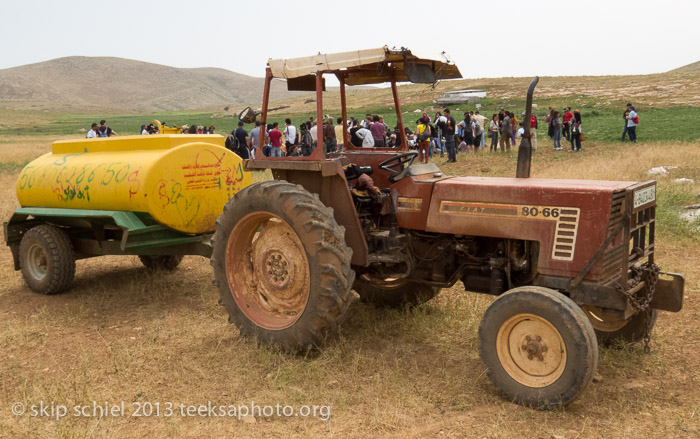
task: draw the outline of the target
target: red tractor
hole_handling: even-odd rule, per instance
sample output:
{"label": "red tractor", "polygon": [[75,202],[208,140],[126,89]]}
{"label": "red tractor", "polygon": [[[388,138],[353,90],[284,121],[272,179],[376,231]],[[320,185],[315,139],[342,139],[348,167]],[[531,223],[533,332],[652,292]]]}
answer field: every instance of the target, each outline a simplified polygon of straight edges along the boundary
{"label": "red tractor", "polygon": [[[266,122],[271,78],[286,78],[290,90],[315,90],[317,95],[317,121],[323,121],[323,74],[334,74],[339,81],[343,121],[347,121],[345,86],[391,82],[401,142],[399,148],[359,148],[352,145],[344,131],[341,152],[324,154],[323,129],[318,130],[318,146],[309,157],[259,158],[245,162],[248,170],[270,169],[275,180],[254,184],[237,193],[217,221],[212,260],[221,301],[242,333],[291,350],[319,345],[338,331],[355,290],[363,300],[382,305],[417,305],[461,281],[467,291],[498,296],[485,313],[479,331],[481,357],[495,386],[511,401],[540,408],[564,405],[577,397],[593,378],[598,364],[598,343],[647,340],[659,310],[680,311],[685,280],[682,275],[660,272],[654,261],[656,182],[561,180],[529,178],[530,149],[527,123],[515,178],[446,177],[435,163],[414,164],[417,152],[408,149],[396,84],[400,81],[427,83],[461,77],[459,69],[445,58],[420,57],[406,49],[381,49],[268,61],[261,119]],[[536,78],[529,88],[525,121],[529,120]]]}

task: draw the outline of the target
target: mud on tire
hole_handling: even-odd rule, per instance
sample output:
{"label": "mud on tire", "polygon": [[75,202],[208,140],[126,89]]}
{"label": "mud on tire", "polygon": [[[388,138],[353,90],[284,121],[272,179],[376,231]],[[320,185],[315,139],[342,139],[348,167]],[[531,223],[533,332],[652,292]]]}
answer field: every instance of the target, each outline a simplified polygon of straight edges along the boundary
{"label": "mud on tire", "polygon": [[236,324],[243,336],[251,336],[262,342],[277,345],[289,350],[295,350],[319,346],[328,338],[337,334],[352,298],[351,288],[355,275],[350,266],[352,251],[344,242],[344,229],[336,223],[332,211],[301,186],[282,181],[268,181],[249,186],[236,194],[227,204],[216,223],[211,264],[214,269],[215,283],[220,293],[220,301],[229,313],[229,321]]}
{"label": "mud on tire", "polygon": [[37,293],[49,295],[61,293],[69,287],[73,280],[75,272],[75,257],[72,244],[66,232],[56,226],[44,224],[31,228],[22,238],[19,251],[20,268],[25,281],[30,288]]}

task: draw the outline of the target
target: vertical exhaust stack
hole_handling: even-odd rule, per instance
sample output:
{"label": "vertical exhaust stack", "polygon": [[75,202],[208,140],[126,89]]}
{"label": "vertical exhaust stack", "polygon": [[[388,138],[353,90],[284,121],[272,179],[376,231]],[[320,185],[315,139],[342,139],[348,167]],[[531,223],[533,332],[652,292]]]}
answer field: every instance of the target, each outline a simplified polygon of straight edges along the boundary
{"label": "vertical exhaust stack", "polygon": [[535,76],[528,87],[526,102],[526,114],[523,123],[524,132],[518,153],[518,157],[516,173],[516,178],[530,178],[530,173],[532,151],[530,139],[531,136],[530,131],[530,122],[532,111],[532,102],[534,90],[539,80],[539,77]]}

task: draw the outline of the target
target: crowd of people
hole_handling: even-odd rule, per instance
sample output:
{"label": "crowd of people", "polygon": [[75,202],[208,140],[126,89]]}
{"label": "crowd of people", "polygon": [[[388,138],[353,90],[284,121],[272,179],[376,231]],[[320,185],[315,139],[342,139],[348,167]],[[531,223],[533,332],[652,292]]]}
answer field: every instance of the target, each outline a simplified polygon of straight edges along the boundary
{"label": "crowd of people", "polygon": [[[537,134],[538,120],[535,114],[531,114],[529,121],[519,121],[514,113],[502,109],[489,119],[481,115],[479,111],[464,112],[463,119],[457,122],[448,107],[441,112],[437,111],[432,119],[425,111],[415,123],[415,131],[405,126],[405,135],[409,148],[418,152],[420,161],[426,163],[436,154],[447,155],[447,162],[456,162],[457,153],[471,153],[486,149],[486,138],[490,139],[489,152],[507,152],[516,147],[518,138],[523,138],[526,123],[530,128],[530,141],[533,151],[538,147]],[[282,129],[277,122],[264,125],[258,120],[249,134],[243,121],[226,137],[225,146],[244,158],[255,158],[258,147],[259,138],[263,136],[262,149],[259,153],[271,157],[287,157],[308,156],[317,148],[319,123],[313,116],[297,127],[287,118]],[[323,149],[326,154],[343,149],[343,136],[346,131],[350,143],[356,147],[400,147],[402,140],[398,125],[391,130],[381,115],[366,114],[364,120],[353,117],[346,121],[339,117],[335,120],[327,114],[321,124],[323,132]],[[546,119],[548,129],[547,134],[552,139],[555,151],[563,151],[562,138],[570,144],[570,152],[580,151],[584,136],[580,111],[567,106],[561,113],[550,106]],[[636,142],[636,130],[639,120],[635,107],[628,102],[624,115],[624,128],[621,141],[628,137],[631,142]],[[102,119],[99,125],[94,123],[87,133],[86,138],[109,137],[117,134]],[[182,134],[215,134],[215,126],[194,125],[178,127]],[[143,124],[141,128],[141,135],[158,134],[158,126]],[[521,112],[521,118],[525,119],[526,113]]]}
{"label": "crowd of people", "polygon": [[548,124],[548,135],[554,140],[554,150],[562,150],[561,140],[563,136],[571,146],[570,152],[574,152],[581,151],[581,143],[583,135],[581,124],[581,114],[579,110],[571,111],[571,107],[567,106],[562,114],[558,111],[550,107],[546,120]]}
{"label": "crowd of people", "polygon": [[[476,112],[467,112],[459,123],[451,116],[449,109],[445,109],[444,114],[438,111],[432,119],[426,112],[416,121],[415,130],[405,126],[405,137],[410,149],[418,150],[421,162],[428,162],[438,150],[441,156],[447,153],[449,161],[456,161],[456,140],[460,151],[473,151],[484,147],[484,130],[487,119]],[[345,130],[350,143],[356,147],[400,147],[402,140],[398,125],[391,129],[380,115],[367,114],[363,119],[351,117],[346,121],[326,115],[320,129],[323,129],[323,144],[324,154],[343,150],[343,136]],[[309,156],[318,146],[318,121],[311,116],[308,121],[302,122],[298,128],[292,124],[291,119],[286,119],[283,129],[276,123],[271,123],[264,127],[263,147],[261,153],[266,156],[281,157]],[[255,121],[255,127],[249,135],[241,120],[238,127],[227,136],[226,147],[245,158],[254,158],[258,149],[258,140],[262,125],[260,121]],[[515,133],[511,134],[515,141]]]}

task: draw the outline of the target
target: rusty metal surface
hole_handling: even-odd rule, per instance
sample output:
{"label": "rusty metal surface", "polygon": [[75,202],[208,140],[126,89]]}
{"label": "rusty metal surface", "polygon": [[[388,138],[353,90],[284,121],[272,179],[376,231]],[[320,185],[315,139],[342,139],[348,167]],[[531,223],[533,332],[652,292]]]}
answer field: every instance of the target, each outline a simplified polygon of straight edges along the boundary
{"label": "rusty metal surface", "polygon": [[345,149],[350,142],[348,137],[349,135],[347,127],[347,106],[346,101],[345,78],[345,74],[340,72],[335,74],[340,84],[341,117],[343,124],[343,133],[342,144],[337,138],[338,145],[343,147],[339,149]]}
{"label": "rusty metal surface", "polygon": [[[624,311],[629,307],[628,301],[624,295],[611,286],[604,286],[597,282],[584,280],[575,290],[570,293],[570,298],[579,305],[587,305]],[[570,276],[552,276],[540,274],[533,280],[533,285],[542,286],[552,289],[566,291],[570,281]]]}
{"label": "rusty metal surface", "polygon": [[316,101],[317,107],[316,118],[317,124],[316,128],[317,136],[317,147],[311,155],[310,157],[317,159],[322,158],[322,153],[325,152],[324,131],[324,121],[325,123],[323,112],[323,82],[322,73],[316,73]]}
{"label": "rusty metal surface", "polygon": [[[263,99],[262,103],[261,124],[261,130],[266,130],[266,125],[269,102],[270,91],[271,87],[272,75],[271,71],[269,67],[267,67],[264,85]],[[262,135],[258,135],[258,141],[257,150],[260,156],[265,157],[262,153],[264,144],[264,141],[266,136]]]}
{"label": "rusty metal surface", "polygon": [[397,116],[397,125],[399,130],[399,134],[401,141],[401,143],[398,149],[404,151],[408,151],[408,142],[404,126],[403,115],[400,105],[400,99],[398,93],[395,75],[392,75],[391,88],[392,86],[392,94],[394,99],[396,112]]}
{"label": "rusty metal surface", "polygon": [[310,277],[308,261],[304,246],[290,225],[280,218],[270,213],[261,211],[248,214],[237,223],[229,236],[226,247],[226,266],[231,267],[227,272],[227,279],[231,287],[231,293],[240,310],[259,327],[271,330],[280,330],[290,327],[301,317],[309,299]]}
{"label": "rusty metal surface", "polygon": [[[456,177],[435,182],[426,229],[431,232],[496,237],[537,241],[541,244],[537,268],[542,275],[569,276],[573,273],[581,271],[606,237],[612,192],[630,186],[633,182],[620,182],[576,180],[531,179],[472,177]],[[561,231],[571,237],[570,249],[560,251],[553,246]],[[587,274],[586,279],[597,279],[601,276],[597,266]],[[612,245],[619,245],[621,238],[617,238]]]}
{"label": "rusty metal surface", "polygon": [[674,312],[678,312],[682,309],[685,279],[682,274],[666,272],[661,272],[656,284],[654,296],[650,304],[650,308]]}
{"label": "rusty metal surface", "polygon": [[428,216],[433,189],[434,180],[423,180],[413,177],[403,179],[392,186],[392,201],[396,207],[396,214],[398,226],[404,228],[416,230],[425,230]]}
{"label": "rusty metal surface", "polygon": [[324,205],[333,209],[333,214],[337,223],[345,228],[345,242],[353,251],[351,263],[355,265],[367,266],[368,246],[357,215],[349,188],[342,169],[337,161],[325,163],[332,163],[336,170],[334,174],[323,176],[317,171],[311,171],[295,169],[273,169],[273,176],[278,180],[283,180],[300,185],[308,191],[319,195],[320,200]]}
{"label": "rusty metal surface", "polygon": [[264,169],[279,170],[293,170],[317,172],[321,172],[321,176],[330,176],[335,175],[338,171],[338,167],[343,164],[343,159],[330,159],[326,161],[310,161],[296,162],[284,160],[263,160],[259,159],[255,160],[250,160],[244,161],[244,166],[246,170],[260,170]]}

